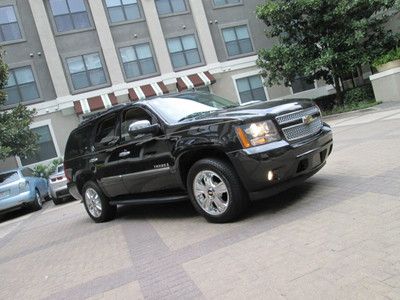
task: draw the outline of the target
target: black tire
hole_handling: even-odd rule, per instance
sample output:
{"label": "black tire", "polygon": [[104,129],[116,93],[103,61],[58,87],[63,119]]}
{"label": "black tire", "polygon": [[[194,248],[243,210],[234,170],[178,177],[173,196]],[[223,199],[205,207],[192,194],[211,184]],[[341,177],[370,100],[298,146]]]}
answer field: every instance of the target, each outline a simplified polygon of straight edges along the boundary
{"label": "black tire", "polygon": [[32,203],[31,206],[33,210],[37,211],[42,209],[43,203],[43,199],[40,193],[36,188],[35,191],[35,199]]}
{"label": "black tire", "polygon": [[[117,210],[117,206],[112,206],[109,204],[109,200],[104,194],[95,182],[89,181],[83,187],[82,192],[85,208],[88,214],[96,223],[100,223],[105,222],[112,220],[116,217]],[[99,198],[101,206],[101,211],[98,215],[94,214],[90,210],[88,202],[86,192],[90,189],[94,190],[97,194]]]}
{"label": "black tire", "polygon": [[[216,223],[223,223],[232,221],[236,219],[245,212],[248,206],[249,202],[247,193],[243,187],[237,174],[233,167],[229,163],[219,159],[209,158],[211,159],[203,159],[196,162],[189,171],[187,179],[187,187],[191,202],[198,212],[206,218],[209,222]],[[206,172],[211,171],[218,175],[217,179],[221,179],[225,185],[227,192],[224,194],[229,195],[226,207],[224,212],[218,215],[209,214],[205,209],[203,209],[196,199],[194,193],[194,184],[196,176],[201,176],[202,172]],[[215,204],[212,205],[216,208]]]}

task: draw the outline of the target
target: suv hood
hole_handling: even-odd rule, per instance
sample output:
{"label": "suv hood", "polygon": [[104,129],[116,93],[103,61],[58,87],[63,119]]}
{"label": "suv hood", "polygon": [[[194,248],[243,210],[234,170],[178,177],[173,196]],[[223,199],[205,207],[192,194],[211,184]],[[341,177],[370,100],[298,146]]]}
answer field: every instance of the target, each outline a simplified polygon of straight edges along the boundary
{"label": "suv hood", "polygon": [[218,110],[205,115],[200,116],[195,118],[196,121],[210,119],[233,119],[244,120],[257,118],[264,117],[275,117],[275,116],[296,111],[314,106],[315,105],[313,101],[308,99],[289,99],[287,100],[278,100],[258,102],[222,110]]}

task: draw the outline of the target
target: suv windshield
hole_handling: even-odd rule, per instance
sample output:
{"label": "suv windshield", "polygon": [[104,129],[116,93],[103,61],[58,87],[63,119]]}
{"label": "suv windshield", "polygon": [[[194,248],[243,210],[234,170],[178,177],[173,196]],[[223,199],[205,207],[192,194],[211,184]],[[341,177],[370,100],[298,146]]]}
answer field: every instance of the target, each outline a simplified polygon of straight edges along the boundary
{"label": "suv windshield", "polygon": [[148,101],[149,105],[163,117],[168,123],[173,124],[207,114],[215,111],[234,107],[239,105],[224,98],[211,94],[190,94],[188,95],[177,96],[174,98],[159,98]]}
{"label": "suv windshield", "polygon": [[13,171],[14,172],[11,172],[0,174],[0,185],[5,184],[6,184],[10,183],[19,179],[19,176],[17,172]]}

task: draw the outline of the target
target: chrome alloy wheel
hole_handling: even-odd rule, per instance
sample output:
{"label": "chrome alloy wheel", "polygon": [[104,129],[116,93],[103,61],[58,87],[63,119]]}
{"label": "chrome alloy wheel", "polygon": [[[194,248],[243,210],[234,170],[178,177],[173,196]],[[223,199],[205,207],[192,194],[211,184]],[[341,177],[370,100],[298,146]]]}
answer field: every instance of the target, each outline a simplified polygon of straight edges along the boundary
{"label": "chrome alloy wheel", "polygon": [[199,206],[206,212],[211,215],[217,216],[223,214],[227,209],[229,205],[230,197],[228,189],[225,183],[221,177],[213,171],[208,170],[204,170],[199,172],[196,176],[194,180],[193,189],[194,196]]}
{"label": "chrome alloy wheel", "polygon": [[35,198],[36,196],[36,201],[39,207],[42,207],[43,203],[42,199],[38,191],[36,191]]}
{"label": "chrome alloy wheel", "polygon": [[92,188],[88,188],[85,193],[85,202],[88,209],[90,213],[93,217],[98,218],[101,216],[102,211],[102,207],[101,200],[97,192]]}

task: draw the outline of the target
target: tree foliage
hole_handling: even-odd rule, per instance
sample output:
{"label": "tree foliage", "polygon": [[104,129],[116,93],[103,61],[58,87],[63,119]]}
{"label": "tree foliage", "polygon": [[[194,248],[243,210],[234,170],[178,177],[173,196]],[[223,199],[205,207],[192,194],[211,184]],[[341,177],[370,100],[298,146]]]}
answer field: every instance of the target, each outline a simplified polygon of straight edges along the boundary
{"label": "tree foliage", "polygon": [[267,37],[276,39],[277,43],[270,49],[260,49],[259,54],[258,64],[262,71],[262,75],[266,78],[269,85],[280,84],[290,85],[290,82],[298,76],[305,76],[309,81],[323,79],[330,84],[334,84],[337,92],[337,101],[342,103],[342,91],[340,83],[341,78],[355,71],[359,66],[370,63],[378,56],[397,45],[399,38],[397,34],[385,28],[388,19],[397,12],[400,0],[269,0],[257,8],[257,15],[267,26],[266,33]]}
{"label": "tree foliage", "polygon": [[37,136],[29,128],[34,116],[35,111],[31,110],[24,106],[20,105],[12,109],[6,110],[5,104],[6,100],[6,94],[4,90],[8,80],[8,68],[3,59],[3,54],[0,52],[0,161],[12,156],[16,155],[24,157],[36,152]]}

